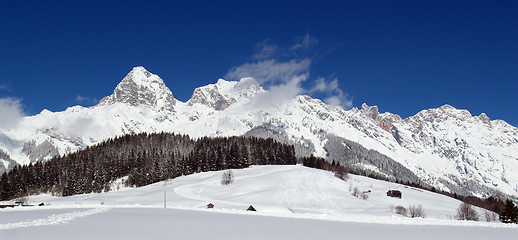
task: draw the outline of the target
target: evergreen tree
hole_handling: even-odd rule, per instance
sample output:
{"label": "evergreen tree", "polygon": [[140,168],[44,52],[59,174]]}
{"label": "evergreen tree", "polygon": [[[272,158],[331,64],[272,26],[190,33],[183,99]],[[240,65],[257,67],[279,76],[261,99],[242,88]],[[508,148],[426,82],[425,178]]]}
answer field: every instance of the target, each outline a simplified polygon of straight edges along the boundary
{"label": "evergreen tree", "polygon": [[518,223],[518,207],[509,199],[508,199],[505,204],[505,208],[504,209],[500,214],[500,221],[504,223]]}
{"label": "evergreen tree", "polygon": [[0,199],[7,199],[10,197],[11,193],[10,186],[7,173],[3,173],[0,179]]}

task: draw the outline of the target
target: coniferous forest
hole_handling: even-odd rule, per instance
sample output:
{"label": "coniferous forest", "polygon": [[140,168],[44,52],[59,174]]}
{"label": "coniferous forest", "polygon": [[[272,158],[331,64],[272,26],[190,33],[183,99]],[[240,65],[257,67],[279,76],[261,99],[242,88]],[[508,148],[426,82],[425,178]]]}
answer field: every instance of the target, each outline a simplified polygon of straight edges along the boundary
{"label": "coniferous forest", "polygon": [[[271,138],[243,137],[228,137],[191,139],[189,136],[169,133],[143,133],[126,135],[111,139],[77,152],[28,165],[18,166],[2,175],[0,179],[0,200],[8,200],[29,195],[48,192],[60,196],[68,196],[85,193],[109,191],[114,180],[125,178],[124,185],[139,187],[164,180],[200,172],[245,168],[251,165],[288,165],[301,163],[305,166],[334,172],[336,176],[342,179],[347,178],[347,168],[334,161],[330,162],[320,157],[308,156],[297,159],[294,146],[278,142]],[[517,210],[514,208],[506,213],[504,203],[500,198],[491,197],[484,199],[471,196],[467,197],[446,192],[438,192],[466,202],[510,217],[503,219],[509,222],[516,222]],[[433,191],[437,190],[416,184],[411,186]]]}
{"label": "coniferous forest", "polygon": [[161,133],[147,134],[143,133],[121,136],[67,155],[51,159],[45,162],[40,161],[26,166],[18,166],[1,176],[0,183],[0,200],[6,200],[30,194],[42,192],[51,192],[56,195],[67,196],[84,193],[108,191],[113,181],[127,176],[126,185],[139,187],[167,179],[199,172],[243,168],[253,165],[278,165],[297,164],[294,146],[280,143],[272,139],[249,137],[210,138],[206,137],[194,140],[188,136],[168,133]]}

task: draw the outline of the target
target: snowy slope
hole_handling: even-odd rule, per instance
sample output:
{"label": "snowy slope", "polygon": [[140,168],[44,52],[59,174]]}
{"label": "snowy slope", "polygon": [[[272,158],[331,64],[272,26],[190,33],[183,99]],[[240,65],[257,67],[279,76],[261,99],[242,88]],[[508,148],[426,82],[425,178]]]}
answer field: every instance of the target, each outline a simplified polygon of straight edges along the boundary
{"label": "snowy slope", "polygon": [[[174,99],[173,95],[160,78],[141,67],[135,67],[119,84],[112,95],[105,98],[96,106],[88,108],[77,106],[55,113],[45,110],[38,115],[27,117],[14,129],[0,129],[0,149],[11,159],[22,165],[74,151],[116,136],[131,133],[164,131],[189,134],[193,137],[242,135],[261,128],[265,128],[289,141],[306,147],[308,152],[324,157],[329,154],[325,147],[330,135],[353,141],[387,156],[413,172],[425,182],[443,190],[459,190],[483,196],[497,190],[510,195],[518,195],[518,129],[500,120],[491,120],[485,115],[473,116],[465,110],[458,110],[448,105],[435,109],[425,110],[407,119],[402,119],[395,114],[387,113],[380,114],[377,107],[370,107],[364,104],[361,109],[354,108],[347,111],[339,107],[330,106],[308,96],[298,96],[292,99],[283,99],[269,91],[262,89],[252,78],[244,78],[237,82],[220,79],[217,83],[195,89],[191,99],[185,103]],[[8,159],[0,159],[5,169],[13,166]],[[365,168],[376,169],[368,164]]]}
{"label": "snowy slope", "polygon": [[[254,166],[244,169],[233,170],[234,176],[234,183],[227,185],[221,185],[222,171],[200,173],[181,177],[175,179],[138,188],[125,188],[120,185],[114,184],[115,191],[98,194],[84,194],[66,197],[56,197],[46,194],[29,197],[29,202],[35,204],[43,202],[52,207],[66,208],[73,207],[119,206],[158,207],[164,207],[164,191],[166,191],[167,206],[174,208],[191,209],[206,209],[208,203],[213,203],[216,210],[229,211],[242,211],[253,205],[258,212],[276,215],[307,214],[324,215],[333,218],[351,219],[353,221],[360,221],[364,218],[376,219],[375,222],[384,221],[388,223],[395,221],[410,222],[407,217],[396,214],[394,208],[399,205],[407,208],[411,205],[422,206],[428,219],[450,220],[456,213],[457,208],[461,202],[455,199],[438,194],[397,184],[355,175],[351,175],[347,182],[337,178],[331,172],[304,167],[300,165],[288,166]],[[366,200],[353,196],[352,192],[355,187],[361,192],[371,191]],[[402,199],[387,197],[386,192],[391,189],[396,189],[402,192]],[[484,210],[478,209],[482,219]]]}
{"label": "snowy slope", "polygon": [[[180,177],[175,179],[138,188],[124,188],[108,193],[78,195],[64,198],[42,195],[29,197],[29,203],[47,203],[42,207],[17,207],[13,209],[0,209],[0,237],[7,239],[51,238],[56,239],[82,238],[89,239],[93,237],[135,239],[146,237],[158,238],[164,236],[193,239],[284,239],[288,238],[305,239],[348,237],[356,236],[362,239],[380,239],[389,231],[403,239],[419,237],[423,239],[456,239],[468,236],[472,239],[481,239],[490,237],[510,237],[518,233],[518,225],[495,222],[477,222],[451,220],[460,202],[438,194],[409,188],[392,183],[351,175],[348,181],[339,180],[330,172],[298,166],[253,166],[247,169],[233,170],[236,179],[233,184],[224,186],[220,184],[222,172],[209,172]],[[410,218],[394,213],[394,206],[420,205],[424,208],[426,218]],[[350,186],[372,191],[366,200],[354,197],[349,190]],[[403,194],[403,199],[387,198],[385,191],[398,188]],[[163,209],[164,191],[167,197],[167,209]],[[244,211],[252,204],[258,212]],[[209,202],[214,203],[214,209],[205,208]]]}

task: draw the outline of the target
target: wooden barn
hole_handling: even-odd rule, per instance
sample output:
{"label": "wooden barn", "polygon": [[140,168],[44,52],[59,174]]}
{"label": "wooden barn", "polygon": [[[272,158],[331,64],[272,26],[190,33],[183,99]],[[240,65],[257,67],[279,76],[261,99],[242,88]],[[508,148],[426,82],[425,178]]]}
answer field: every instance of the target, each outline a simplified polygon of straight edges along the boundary
{"label": "wooden barn", "polygon": [[402,193],[398,190],[390,190],[388,191],[387,192],[387,196],[396,198],[400,198],[401,200],[402,196]]}

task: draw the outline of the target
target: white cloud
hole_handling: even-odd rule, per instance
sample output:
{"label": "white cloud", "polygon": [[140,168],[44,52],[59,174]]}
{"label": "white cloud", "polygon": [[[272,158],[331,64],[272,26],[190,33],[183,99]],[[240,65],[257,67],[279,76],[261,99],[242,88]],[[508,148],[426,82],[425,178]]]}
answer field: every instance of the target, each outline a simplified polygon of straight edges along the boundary
{"label": "white cloud", "polygon": [[[320,41],[306,33],[305,35],[295,38],[295,44],[288,47],[279,46],[268,39],[256,44],[256,48],[252,57],[253,62],[245,63],[241,65],[232,67],[226,74],[224,78],[228,80],[239,80],[246,77],[254,78],[261,86],[269,91],[259,96],[255,104],[265,107],[280,103],[301,94],[321,94],[327,104],[348,108],[352,107],[352,98],[340,88],[338,79],[332,76],[332,81],[322,77],[313,80],[313,88],[306,89],[302,87],[309,84],[302,84],[307,81],[311,86],[310,71],[312,62],[311,58],[305,56],[311,55],[316,56],[314,49]],[[284,59],[288,58],[288,60],[278,60],[276,57]]]}
{"label": "white cloud", "polygon": [[236,67],[233,67],[224,77],[230,80],[238,80],[245,77],[253,77],[259,84],[266,85],[273,85],[281,83],[288,83],[294,78],[303,75],[308,76],[311,62],[308,58],[300,60],[293,59],[286,62],[280,62],[273,59],[251,63],[246,63]]}
{"label": "white cloud", "polygon": [[25,115],[22,109],[21,101],[20,99],[12,98],[0,98],[0,127],[4,127],[7,128],[16,126],[21,120],[24,116]]}
{"label": "white cloud", "polygon": [[329,81],[322,77],[321,77],[314,81],[314,87],[308,93],[323,93],[327,96],[324,100],[325,103],[335,106],[341,106],[347,109],[352,107],[352,98],[350,98],[348,94],[344,93],[342,89],[340,88],[338,79],[334,78],[333,80]]}
{"label": "white cloud", "polygon": [[99,101],[95,98],[87,97],[80,96],[82,95],[77,95],[75,101],[79,103],[86,104],[95,104]]}
{"label": "white cloud", "polygon": [[304,90],[301,85],[309,76],[309,70],[311,62],[309,59],[295,60],[295,59],[285,62],[281,62],[271,59],[273,60],[262,61],[251,63],[247,63],[233,68],[226,74],[225,78],[236,80],[246,77],[253,77],[257,82],[269,91],[258,95],[247,107],[250,108],[254,108],[265,109],[277,106],[288,100],[292,99],[296,96],[302,94]]}
{"label": "white cloud", "polygon": [[345,93],[341,90],[339,89],[334,95],[330,95],[323,101],[330,105],[335,106],[340,106],[346,109],[348,109],[352,107],[353,105],[353,101],[352,97],[349,97],[349,95]]}
{"label": "white cloud", "polygon": [[274,108],[281,105],[285,102],[294,98],[304,92],[303,88],[301,87],[301,83],[306,80],[306,75],[298,75],[300,76],[293,77],[290,81],[270,87],[269,91],[259,94],[248,104],[245,107],[249,109],[255,108],[262,109],[269,109]]}
{"label": "white cloud", "polygon": [[317,78],[319,79],[315,80],[315,86],[312,88],[310,92],[318,92],[325,91],[327,87],[327,85],[325,83],[325,79],[323,78]]}
{"label": "white cloud", "polygon": [[90,133],[95,131],[95,129],[99,129],[100,126],[97,126],[92,118],[86,117],[75,117],[70,119],[66,119],[66,121],[61,122],[59,121],[55,122],[57,128],[61,129],[66,135],[75,137],[79,137],[84,135],[85,134]]}

